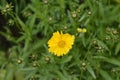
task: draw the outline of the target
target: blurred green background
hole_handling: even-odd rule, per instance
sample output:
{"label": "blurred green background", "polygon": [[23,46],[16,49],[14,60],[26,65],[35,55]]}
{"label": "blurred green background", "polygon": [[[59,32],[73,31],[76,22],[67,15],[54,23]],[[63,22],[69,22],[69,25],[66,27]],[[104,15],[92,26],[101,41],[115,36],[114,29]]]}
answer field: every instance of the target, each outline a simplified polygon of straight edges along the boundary
{"label": "blurred green background", "polygon": [[[120,0],[0,0],[0,80],[120,80]],[[75,41],[73,47],[68,54],[61,57],[58,57],[48,52],[47,42],[55,31],[63,31],[63,33],[67,33],[75,35]],[[84,33],[80,33],[76,30],[79,28],[86,28],[88,32]]]}

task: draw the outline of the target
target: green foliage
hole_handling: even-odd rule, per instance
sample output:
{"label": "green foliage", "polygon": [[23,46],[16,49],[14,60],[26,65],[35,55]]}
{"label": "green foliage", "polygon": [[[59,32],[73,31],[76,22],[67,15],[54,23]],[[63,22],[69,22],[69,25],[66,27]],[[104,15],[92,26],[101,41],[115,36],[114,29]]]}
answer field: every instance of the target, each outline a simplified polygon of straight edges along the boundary
{"label": "green foliage", "polygon": [[[0,31],[0,80],[120,80],[120,11],[119,13],[120,8],[120,4],[110,0],[53,0],[13,0],[9,1],[1,0],[0,7],[0,26],[1,24]],[[68,54],[61,57],[58,57],[50,53],[48,50],[47,42],[55,31],[63,31],[63,33],[67,33],[75,35],[75,41],[73,47]],[[88,32],[84,33],[79,33],[76,28],[86,28]]]}

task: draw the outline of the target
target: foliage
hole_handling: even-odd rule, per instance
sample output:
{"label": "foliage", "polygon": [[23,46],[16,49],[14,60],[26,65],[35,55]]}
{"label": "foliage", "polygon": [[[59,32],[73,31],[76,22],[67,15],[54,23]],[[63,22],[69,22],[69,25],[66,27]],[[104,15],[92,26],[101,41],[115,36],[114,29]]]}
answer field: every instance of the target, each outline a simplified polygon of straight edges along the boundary
{"label": "foliage", "polygon": [[[116,2],[109,0],[10,0],[12,1],[1,0],[0,5],[0,18],[1,16],[0,23],[1,26],[0,29],[0,80],[120,80],[120,11],[119,13],[120,8],[120,4]],[[68,33],[75,36],[75,41],[73,47],[68,54],[60,57],[54,55],[49,52],[47,42],[55,31],[63,31],[63,33]],[[79,28],[88,30],[82,33],[78,31]]]}

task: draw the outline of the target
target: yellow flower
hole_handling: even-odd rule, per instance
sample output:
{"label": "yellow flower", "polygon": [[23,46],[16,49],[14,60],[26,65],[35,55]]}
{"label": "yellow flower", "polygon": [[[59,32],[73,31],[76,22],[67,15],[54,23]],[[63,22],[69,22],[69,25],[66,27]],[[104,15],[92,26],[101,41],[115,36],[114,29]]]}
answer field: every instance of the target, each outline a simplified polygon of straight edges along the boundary
{"label": "yellow flower", "polygon": [[77,28],[78,33],[79,32],[82,32],[82,29],[81,28]]}
{"label": "yellow flower", "polygon": [[52,37],[51,38],[48,42],[49,52],[53,53],[53,54],[58,56],[62,56],[68,53],[70,49],[71,49],[73,44],[74,44],[74,39],[76,38],[72,35],[68,34],[69,33],[64,34],[61,32],[60,34],[57,30],[57,32],[54,32]]}
{"label": "yellow flower", "polygon": [[87,29],[85,28],[81,29],[83,28],[77,28],[77,30],[79,33],[83,33],[87,32]]}
{"label": "yellow flower", "polygon": [[84,28],[82,30],[83,33],[87,32],[87,30],[88,29]]}

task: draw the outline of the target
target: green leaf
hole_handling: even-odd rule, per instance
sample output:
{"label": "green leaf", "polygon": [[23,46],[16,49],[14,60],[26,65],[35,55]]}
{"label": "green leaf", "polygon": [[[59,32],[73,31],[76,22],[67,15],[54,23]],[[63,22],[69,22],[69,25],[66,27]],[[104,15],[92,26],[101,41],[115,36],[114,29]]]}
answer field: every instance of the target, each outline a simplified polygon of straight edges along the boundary
{"label": "green leaf", "polygon": [[0,72],[0,80],[4,80],[6,72],[6,70],[1,69]]}
{"label": "green leaf", "polygon": [[7,60],[6,61],[5,55],[6,53],[2,51],[0,51],[0,66],[4,64]]}
{"label": "green leaf", "polygon": [[94,56],[95,59],[100,59],[107,62],[115,65],[120,66],[120,61],[114,58],[109,58],[101,56]]}
{"label": "green leaf", "polygon": [[116,46],[115,51],[115,55],[117,55],[119,53],[120,49],[120,44],[119,42]]}
{"label": "green leaf", "polygon": [[16,80],[24,80],[24,77],[25,73],[20,71],[16,71],[15,74]]}
{"label": "green leaf", "polygon": [[120,61],[114,58],[109,58],[111,59],[107,58],[104,60],[115,65],[120,66]]}
{"label": "green leaf", "polygon": [[68,11],[68,17],[73,27],[74,25],[75,27],[75,23],[74,20],[71,15],[70,11]]}
{"label": "green leaf", "polygon": [[96,77],[94,72],[91,66],[88,64],[87,67],[87,69],[94,79],[96,79]]}
{"label": "green leaf", "polygon": [[42,39],[40,40],[36,40],[36,41],[33,45],[35,46],[31,49],[35,50],[41,47],[42,46],[43,48],[44,43],[45,45],[47,41],[45,40],[47,39]]}
{"label": "green leaf", "polygon": [[99,45],[104,48],[108,51],[109,51],[109,49],[105,43],[99,40],[96,41],[98,41],[98,45]]}
{"label": "green leaf", "polygon": [[87,14],[85,13],[80,17],[79,22],[83,21],[86,17]]}
{"label": "green leaf", "polygon": [[36,69],[32,67],[28,67],[30,68],[24,68],[18,69],[21,71],[35,71]]}
{"label": "green leaf", "polygon": [[31,15],[33,16],[29,17],[29,19],[27,23],[31,29],[35,26],[35,24],[34,26],[36,17],[35,15]]}
{"label": "green leaf", "polygon": [[5,77],[5,79],[3,80],[13,80],[13,69],[11,68],[8,69],[10,70],[7,70]]}
{"label": "green leaf", "polygon": [[32,34],[32,32],[29,26],[26,25],[20,18],[16,16],[19,23],[23,31],[24,31],[27,38],[30,38]]}
{"label": "green leaf", "polygon": [[[83,46],[86,47],[86,43],[85,36],[83,36],[82,39]],[[84,34],[83,33],[83,35],[84,35]]]}
{"label": "green leaf", "polygon": [[69,62],[72,58],[72,56],[64,56],[61,61],[62,64]]}
{"label": "green leaf", "polygon": [[63,73],[59,71],[55,71],[58,76],[59,76],[61,80],[67,80],[67,79],[63,74]]}
{"label": "green leaf", "polygon": [[102,77],[106,80],[113,80],[107,72],[101,69],[99,71]]}

